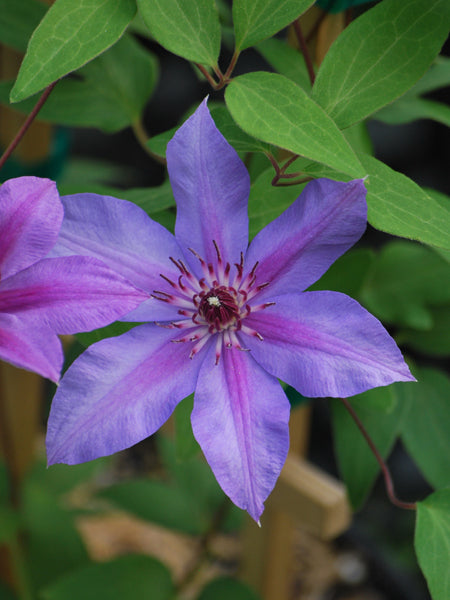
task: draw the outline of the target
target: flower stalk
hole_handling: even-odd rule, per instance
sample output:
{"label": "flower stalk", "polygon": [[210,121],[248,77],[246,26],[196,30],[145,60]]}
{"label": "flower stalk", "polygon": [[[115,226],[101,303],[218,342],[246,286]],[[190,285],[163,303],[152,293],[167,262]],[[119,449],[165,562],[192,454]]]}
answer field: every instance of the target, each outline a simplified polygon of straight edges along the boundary
{"label": "flower stalk", "polygon": [[0,169],[1,169],[22,139],[51,93],[58,81],[58,80],[50,84],[44,91],[31,112],[3,154],[0,159]]}
{"label": "flower stalk", "polygon": [[353,419],[375,457],[381,469],[385,482],[386,491],[391,503],[400,508],[407,510],[416,510],[416,504],[402,501],[396,496],[392,479],[389,469],[387,465],[363,424],[348,399],[344,398],[339,398]]}

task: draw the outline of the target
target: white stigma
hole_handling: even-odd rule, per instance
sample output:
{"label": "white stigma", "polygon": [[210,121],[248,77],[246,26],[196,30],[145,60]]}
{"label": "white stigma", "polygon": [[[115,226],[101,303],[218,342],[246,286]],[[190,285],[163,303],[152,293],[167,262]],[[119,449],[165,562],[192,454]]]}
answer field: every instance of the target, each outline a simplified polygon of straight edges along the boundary
{"label": "white stigma", "polygon": [[221,305],[219,298],[216,296],[212,296],[208,298],[207,299],[207,300],[210,306],[220,307]]}

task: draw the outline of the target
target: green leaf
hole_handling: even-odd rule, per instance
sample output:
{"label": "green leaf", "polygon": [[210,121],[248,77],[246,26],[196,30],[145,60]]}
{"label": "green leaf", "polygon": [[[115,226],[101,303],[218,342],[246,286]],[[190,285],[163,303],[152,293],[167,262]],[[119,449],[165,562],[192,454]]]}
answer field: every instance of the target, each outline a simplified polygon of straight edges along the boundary
{"label": "green leaf", "polygon": [[[363,503],[372,486],[379,471],[379,466],[367,443],[351,417],[340,400],[332,400],[332,416],[336,454],[341,474],[347,487],[350,501],[354,509],[358,509]],[[362,394],[353,397],[349,400],[362,422],[383,458],[387,457],[401,428],[402,419],[406,404],[402,395],[409,393],[409,389],[413,384],[397,383],[389,386],[371,389]]]}
{"label": "green leaf", "polygon": [[272,149],[270,145],[250,136],[239,127],[235,123],[225,105],[215,105],[210,111],[217,127],[222,134],[233,147],[239,152],[270,152]]}
{"label": "green leaf", "polygon": [[172,138],[179,127],[180,126],[176,126],[152,137],[147,140],[146,144],[151,151],[155,154],[161,157],[165,157],[166,153],[167,144]]}
{"label": "green leaf", "polygon": [[373,155],[374,149],[372,141],[365,122],[360,122],[344,130],[343,133],[349,144],[357,154],[363,153]]}
{"label": "green leaf", "polygon": [[99,493],[100,497],[110,500],[117,506],[141,518],[175,530],[194,535],[204,532],[208,525],[208,514],[204,514],[195,502],[193,497],[185,490],[165,482],[154,480],[135,479],[135,480],[117,484],[103,490]]}
{"label": "green leaf", "polygon": [[175,428],[176,437],[175,435],[176,457],[181,461],[192,458],[200,453],[200,448],[193,434],[190,418],[193,408],[194,395],[192,394],[177,405],[174,412]]}
{"label": "green leaf", "polygon": [[235,39],[236,49],[240,51],[252,46],[266,38],[270,37],[291,23],[309,8],[315,2],[312,0],[234,0],[233,5],[233,20],[235,32]]}
{"label": "green leaf", "polygon": [[15,593],[14,594],[10,587],[7,587],[0,579],[0,598],[3,600],[18,600],[18,598]]}
{"label": "green leaf", "polygon": [[301,86],[304,90],[308,91],[311,89],[311,85],[305,61],[302,54],[296,49],[290,46],[284,41],[275,38],[271,38],[259,43],[255,48],[276,71]]}
{"label": "green leaf", "polygon": [[425,93],[450,85],[450,59],[446,57],[438,57],[423,77],[403,96],[396,101],[382,109],[373,115],[373,118],[389,124],[400,124],[409,122],[420,119],[431,119],[450,127],[450,110],[448,106],[442,103],[420,97],[419,94]]}
{"label": "green leaf", "polygon": [[191,510],[199,511],[203,520],[207,520],[209,526],[219,510],[222,512],[226,503],[227,512],[222,529],[226,531],[233,531],[240,527],[242,522],[243,512],[228,500],[219,486],[209,466],[201,457],[197,456],[182,461],[178,460],[174,443],[166,437],[159,435],[157,439],[160,453],[165,467],[182,495],[187,497],[195,508]]}
{"label": "green leaf", "polygon": [[28,42],[34,30],[46,13],[46,8],[42,3],[37,0],[13,0],[0,0],[0,43],[4,44],[11,47],[20,52],[25,52],[27,47]]}
{"label": "green leaf", "polygon": [[93,564],[73,572],[50,585],[41,593],[43,600],[102,600],[122,600],[126,599],[139,600],[169,600],[173,593],[173,586],[169,570],[159,561],[151,557],[138,555],[126,555],[106,563]]}
{"label": "green leaf", "polygon": [[19,515],[9,507],[4,505],[0,505],[0,546],[7,544],[15,537],[18,531],[19,527]]}
{"label": "green leaf", "polygon": [[[90,192],[92,187],[119,185],[123,186],[126,181],[133,180],[136,175],[134,168],[120,163],[97,159],[91,156],[86,158],[74,157],[70,157],[61,175],[57,181],[58,187],[61,195],[82,192]],[[61,191],[63,189],[69,191]]]}
{"label": "green leaf", "polygon": [[80,182],[77,184],[57,185],[61,195],[69,195],[79,193],[98,193],[130,201],[137,205],[145,211],[149,216],[175,206],[175,202],[171,186],[169,180],[167,180],[159,186],[144,188],[140,188],[120,189],[88,182]]}
{"label": "green leaf", "polygon": [[363,177],[366,173],[346,140],[335,124],[313,100],[308,96],[304,90],[282,75],[264,72],[254,72],[234,78],[225,91],[225,100],[233,118],[240,127],[249,134],[268,143],[276,145],[355,177]]}
{"label": "green leaf", "polygon": [[119,39],[136,13],[136,6],[134,0],[79,0],[75,3],[71,0],[57,0],[50,8],[31,38],[14,87],[11,93],[11,102],[18,102],[38,92],[54,81],[79,68],[103,52]]}
{"label": "green leaf", "polygon": [[26,488],[24,510],[24,518],[27,534],[27,545],[29,564],[32,579],[37,589],[48,584],[56,578],[68,572],[77,567],[87,564],[89,559],[81,538],[75,527],[73,516],[67,511],[60,507],[55,497],[38,485],[30,484]]}
{"label": "green leaf", "polygon": [[448,226],[450,215],[450,208],[432,198],[415,183],[404,175],[393,170],[383,163],[370,156],[361,155],[360,159],[369,174],[367,185],[368,221],[374,227],[387,233],[413,239],[446,249],[450,249],[450,230]]}
{"label": "green leaf", "polygon": [[309,288],[311,291],[318,290],[330,290],[344,293],[354,298],[358,298],[370,268],[375,257],[374,253],[368,249],[351,250],[340,257],[316,283]]}
{"label": "green leaf", "polygon": [[450,5],[447,0],[409,0],[406,9],[404,0],[384,0],[353,21],[339,36],[328,52],[318,72],[313,89],[313,97],[335,121],[339,127],[344,128],[365,118],[400,96],[422,77],[438,53],[448,34],[450,19]]}
{"label": "green leaf", "polygon": [[[217,127],[222,134],[237,152],[267,152],[272,150],[270,144],[265,143],[247,134],[237,125],[224,105],[210,103],[209,109]],[[157,135],[148,140],[147,145],[151,151],[165,158],[167,145],[178,129],[184,122],[194,111],[196,107],[192,107],[188,112],[179,125]]]}
{"label": "green leaf", "polygon": [[[59,82],[38,115],[41,120],[63,125],[74,126],[97,127],[108,132],[115,132],[138,121],[143,110],[156,85],[158,70],[156,58],[149,52],[145,50],[131,37],[126,35],[109,50],[78,71],[79,79],[65,79]],[[36,96],[14,105],[14,109],[26,113],[30,113],[36,102]],[[0,101],[6,104],[11,82],[0,82]]]}
{"label": "green leaf", "polygon": [[419,331],[416,329],[403,329],[396,335],[397,343],[406,345],[420,353],[423,353],[438,357],[450,356],[450,305],[443,306],[429,307],[428,310],[431,316],[433,324],[430,329],[423,331]]}
{"label": "green leaf", "polygon": [[249,235],[251,239],[264,227],[276,218],[296,200],[305,186],[301,185],[281,187],[272,186],[271,182],[274,176],[274,170],[269,168],[259,175],[251,187],[249,199]]}
{"label": "green leaf", "polygon": [[450,85],[450,58],[443,56],[437,56],[430,68],[420,80],[409,90],[408,95],[417,95],[422,94],[441,88],[446,87]]}
{"label": "green leaf", "polygon": [[433,324],[433,317],[428,307],[445,304],[450,301],[450,265],[437,254],[427,247],[404,241],[395,241],[384,246],[374,263],[361,295],[364,304],[382,320],[387,322],[410,327],[420,330],[432,329]]}
{"label": "green leaf", "polygon": [[47,469],[45,462],[41,460],[35,462],[27,476],[27,485],[35,486],[55,495],[66,493],[81,483],[86,481],[98,473],[105,465],[108,459],[99,459],[97,460],[75,465],[56,464]]}
{"label": "green leaf", "polygon": [[203,589],[197,600],[259,600],[260,596],[252,589],[245,584],[235,579],[223,576],[215,579],[208,583]]}
{"label": "green leaf", "polygon": [[213,0],[138,0],[138,5],[141,15],[154,38],[166,49],[188,60],[214,67],[217,63],[220,49],[221,34],[217,8]]}
{"label": "green leaf", "polygon": [[450,108],[446,105],[442,103],[417,97],[408,97],[399,100],[393,104],[384,108],[376,113],[373,118],[388,124],[402,124],[421,119],[430,119],[450,127]]}
{"label": "green leaf", "polygon": [[137,326],[137,323],[119,322],[115,322],[107,326],[88,332],[84,332],[76,334],[76,337],[85,348],[103,339],[113,337],[119,336]]}
{"label": "green leaf", "polygon": [[416,376],[418,381],[410,390],[411,395],[409,405],[404,418],[401,435],[404,443],[408,451],[429,483],[436,488],[450,486],[450,439],[449,435],[450,427],[450,379],[442,372],[431,369],[422,369]]}
{"label": "green leaf", "polygon": [[417,518],[415,534],[415,548],[420,566],[426,578],[433,600],[447,600],[450,596],[450,571],[448,567],[450,554],[450,489],[447,488],[436,492],[423,501],[418,503],[417,510]]}

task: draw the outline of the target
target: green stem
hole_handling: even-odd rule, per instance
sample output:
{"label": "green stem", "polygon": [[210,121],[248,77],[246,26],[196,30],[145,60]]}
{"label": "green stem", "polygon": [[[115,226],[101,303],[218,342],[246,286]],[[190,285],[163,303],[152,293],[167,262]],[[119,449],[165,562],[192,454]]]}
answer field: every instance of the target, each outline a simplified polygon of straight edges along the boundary
{"label": "green stem", "polygon": [[140,145],[145,152],[154,160],[160,164],[167,165],[165,157],[159,155],[155,153],[148,147],[147,143],[150,138],[146,132],[142,123],[140,120],[139,120],[132,124],[132,128],[135,136]]}

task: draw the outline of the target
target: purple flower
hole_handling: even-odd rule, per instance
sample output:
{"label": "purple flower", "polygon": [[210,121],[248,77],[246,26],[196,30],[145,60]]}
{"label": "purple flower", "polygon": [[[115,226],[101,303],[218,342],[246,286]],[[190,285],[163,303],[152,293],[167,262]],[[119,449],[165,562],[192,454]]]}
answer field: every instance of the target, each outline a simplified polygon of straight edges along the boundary
{"label": "purple flower", "polygon": [[63,217],[63,207],[54,182],[36,177],[23,177],[7,181],[0,188],[0,358],[22,368],[34,371],[54,381],[58,380],[63,361],[63,353],[57,334],[68,334],[97,328],[108,324],[135,308],[149,296],[95,258],[76,256],[60,258],[44,258],[55,244]]}
{"label": "purple flower", "polygon": [[362,181],[339,183],[325,179],[311,182],[293,205],[257,235],[248,248],[248,210],[249,178],[243,163],[214,125],[205,101],[173,137],[167,148],[168,170],[178,208],[175,236],[147,217],[138,207],[126,201],[89,194],[63,198],[66,214],[57,249],[61,255],[84,251],[97,256],[153,296],[125,318],[129,321],[148,321],[121,336],[96,343],[78,358],[63,378],[54,399],[48,425],[47,447],[49,463],[77,463],[125,449],[152,434],[164,423],[180,400],[195,391],[194,407],[191,418],[194,433],[221,487],[234,503],[258,520],[284,463],[288,449],[289,404],[277,377],[307,396],[350,396],[376,386],[413,379],[398,349],[381,324],[355,301],[339,292],[302,292],[324,273],[333,262],[359,239],[366,227],[365,189]]}

